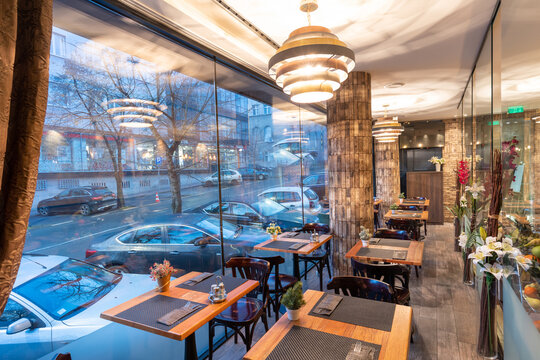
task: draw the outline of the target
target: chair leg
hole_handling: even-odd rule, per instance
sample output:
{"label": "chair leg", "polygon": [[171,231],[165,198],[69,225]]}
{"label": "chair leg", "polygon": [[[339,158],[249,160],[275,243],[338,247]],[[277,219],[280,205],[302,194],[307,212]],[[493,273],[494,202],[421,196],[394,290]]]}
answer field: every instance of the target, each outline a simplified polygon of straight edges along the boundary
{"label": "chair leg", "polygon": [[307,261],[304,261],[304,280],[307,280]]}
{"label": "chair leg", "polygon": [[237,344],[238,344],[238,333],[236,328],[234,328],[234,343]]}
{"label": "chair leg", "polygon": [[332,277],[331,273],[330,262],[328,258],[326,261],[326,264],[328,272],[329,279],[333,278]]}
{"label": "chair leg", "polygon": [[[268,332],[269,328],[268,326],[268,322],[267,318],[266,313],[263,312],[262,319],[263,324],[266,332]],[[255,328],[256,323],[255,321],[254,328]]]}
{"label": "chair leg", "polygon": [[417,279],[419,276],[418,266],[415,266],[415,271]]}
{"label": "chair leg", "polygon": [[276,297],[274,305],[275,319],[276,323],[279,319],[280,300],[280,299],[279,299],[276,294]]}
{"label": "chair leg", "polygon": [[245,338],[246,336],[245,343],[247,351],[249,351],[251,347],[252,337],[252,332],[251,334],[249,325],[246,325],[245,328]]}

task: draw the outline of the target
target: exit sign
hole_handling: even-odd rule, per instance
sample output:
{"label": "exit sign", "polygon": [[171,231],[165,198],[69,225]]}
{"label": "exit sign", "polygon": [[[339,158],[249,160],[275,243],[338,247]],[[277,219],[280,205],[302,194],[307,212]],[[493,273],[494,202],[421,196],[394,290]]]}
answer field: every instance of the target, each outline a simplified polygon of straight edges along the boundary
{"label": "exit sign", "polygon": [[493,125],[494,126],[499,125],[499,121],[494,121],[492,122],[488,122],[488,126],[489,124],[490,126]]}
{"label": "exit sign", "polygon": [[509,114],[516,113],[520,113],[524,112],[524,107],[522,106],[511,106],[509,107],[508,108],[508,112]]}

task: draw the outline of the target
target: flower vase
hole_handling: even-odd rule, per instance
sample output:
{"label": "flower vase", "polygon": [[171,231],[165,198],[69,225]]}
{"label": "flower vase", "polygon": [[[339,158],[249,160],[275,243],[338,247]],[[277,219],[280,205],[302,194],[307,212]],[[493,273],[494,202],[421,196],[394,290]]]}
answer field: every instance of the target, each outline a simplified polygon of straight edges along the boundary
{"label": "flower vase", "polygon": [[277,240],[278,234],[272,234],[271,237],[272,235],[272,240],[275,241]]}
{"label": "flower vase", "polygon": [[294,321],[299,319],[300,313],[300,309],[290,310],[292,309],[286,309],[287,311],[287,315],[289,320]]}
{"label": "flower vase", "polygon": [[402,204],[403,202],[403,198],[399,198],[399,203]]}
{"label": "flower vase", "polygon": [[467,257],[472,253],[472,249],[470,248],[466,248],[463,253],[464,258],[463,277],[463,283],[466,285],[470,286],[474,286],[474,278],[472,268],[472,260]]}
{"label": "flower vase", "polygon": [[488,273],[483,277],[480,304],[480,322],[479,327],[477,353],[485,359],[497,359],[497,345],[496,322],[495,312],[498,284],[499,281],[496,280],[493,275]]}
{"label": "flower vase", "polygon": [[158,291],[161,292],[165,292],[169,290],[169,289],[171,274],[168,275],[157,279],[158,287]]}
{"label": "flower vase", "polygon": [[440,163],[436,163],[435,165],[437,173],[438,172],[442,171],[441,170],[441,165]]}

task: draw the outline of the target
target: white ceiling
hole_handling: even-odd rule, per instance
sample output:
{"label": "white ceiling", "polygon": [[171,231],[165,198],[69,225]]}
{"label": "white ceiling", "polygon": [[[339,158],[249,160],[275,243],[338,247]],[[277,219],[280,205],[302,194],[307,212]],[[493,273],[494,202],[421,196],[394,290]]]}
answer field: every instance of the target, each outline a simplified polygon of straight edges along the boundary
{"label": "white ceiling", "polygon": [[[456,108],[470,73],[495,6],[495,0],[319,0],[319,9],[312,14],[312,24],[328,27],[354,50],[356,55],[356,71],[369,71],[372,75],[372,108],[374,117],[382,115],[383,105],[389,104],[389,115],[398,115],[405,120],[439,119],[453,117],[457,112]],[[229,55],[262,74],[266,74],[268,59],[274,54],[275,48],[240,21],[215,0],[144,0],[144,6],[172,22],[192,37]],[[307,25],[306,15],[298,10],[300,0],[223,0],[228,5],[280,45],[295,28]],[[388,89],[383,86],[395,82],[406,83],[402,88]]]}

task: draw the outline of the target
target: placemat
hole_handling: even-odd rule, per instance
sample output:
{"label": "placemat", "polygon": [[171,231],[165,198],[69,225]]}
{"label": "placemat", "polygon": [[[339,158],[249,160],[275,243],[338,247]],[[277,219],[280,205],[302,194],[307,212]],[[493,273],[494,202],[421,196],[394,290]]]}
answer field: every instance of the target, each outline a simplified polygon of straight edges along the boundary
{"label": "placemat", "polygon": [[189,318],[208,305],[197,303],[192,301],[191,303],[201,305],[201,308],[186,316],[170,326],[165,325],[157,322],[157,320],[174,309],[184,306],[189,301],[162,295],[157,295],[139,304],[116,315],[117,317],[149,326],[163,330],[168,331],[183,321]]}
{"label": "placemat", "polygon": [[385,249],[371,248],[367,247],[363,247],[359,249],[359,250],[356,254],[356,256],[361,256],[373,258],[379,258],[392,259],[394,251],[395,250]]}
{"label": "placemat", "polygon": [[[206,293],[210,293],[211,285],[216,284],[218,280],[217,279],[218,275],[214,275],[194,285],[189,285],[182,283],[175,287],[196,291]],[[223,282],[227,293],[233,290],[241,285],[248,280],[238,277],[228,276],[222,276]]]}
{"label": "placemat", "polygon": [[311,239],[311,235],[310,233],[298,232],[290,232],[288,233],[284,233],[282,236],[289,239],[310,240]]}
{"label": "placemat", "polygon": [[[289,247],[298,242],[289,241],[285,241],[275,240],[277,241],[273,241],[269,244],[262,246],[266,248],[271,248],[280,249],[289,250]],[[305,243],[305,245],[308,245],[310,243]],[[300,249],[295,249],[298,250]]]}
{"label": "placemat", "polygon": [[343,299],[330,316],[313,313],[313,309],[317,308],[318,304],[327,296],[325,294],[313,307],[308,315],[347,323],[359,326],[376,329],[384,331],[391,331],[395,309],[395,304],[386,302],[376,301],[348,296],[344,296]]}
{"label": "placemat", "polygon": [[380,238],[378,243],[376,245],[384,246],[388,246],[404,248],[409,248],[412,241],[395,239]]}
{"label": "placemat", "polygon": [[365,346],[373,348],[375,354],[374,359],[378,359],[381,347],[380,345],[370,343],[342,336],[327,333],[320,331],[294,325],[276,346],[266,359],[272,360],[289,360],[293,359],[298,360],[329,359],[344,360],[354,344],[361,342],[363,347]]}

